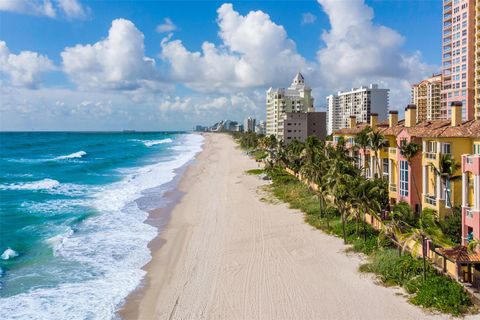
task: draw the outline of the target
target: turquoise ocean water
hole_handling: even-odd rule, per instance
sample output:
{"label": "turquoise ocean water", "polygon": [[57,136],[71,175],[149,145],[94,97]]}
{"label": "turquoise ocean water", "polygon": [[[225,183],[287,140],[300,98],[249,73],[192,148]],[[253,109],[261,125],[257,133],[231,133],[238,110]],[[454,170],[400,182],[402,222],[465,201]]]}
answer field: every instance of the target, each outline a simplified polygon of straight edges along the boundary
{"label": "turquoise ocean water", "polygon": [[201,149],[203,138],[197,134],[179,133],[0,133],[0,319],[112,319],[124,299],[140,282],[145,272],[140,268],[152,258],[147,246],[159,231],[145,222],[148,210],[160,207],[164,193],[180,168],[192,160]]}

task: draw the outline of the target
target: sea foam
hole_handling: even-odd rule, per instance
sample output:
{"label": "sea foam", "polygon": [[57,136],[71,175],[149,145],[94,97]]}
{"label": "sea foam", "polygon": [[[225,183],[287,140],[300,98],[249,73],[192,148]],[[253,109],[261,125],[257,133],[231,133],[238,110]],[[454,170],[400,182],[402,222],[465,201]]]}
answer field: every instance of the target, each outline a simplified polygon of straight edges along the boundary
{"label": "sea foam", "polygon": [[14,250],[10,248],[7,248],[0,257],[4,260],[8,260],[10,259],[18,256],[18,253]]}
{"label": "sea foam", "polygon": [[51,189],[59,186],[60,182],[56,180],[47,178],[42,180],[27,182],[20,183],[6,184],[0,185],[0,190],[42,190]]}
{"label": "sea foam", "polygon": [[87,154],[85,151],[77,151],[79,152],[75,152],[68,155],[59,156],[52,159],[53,160],[63,160],[70,159],[81,158]]}
{"label": "sea foam", "polygon": [[145,191],[170,182],[175,176],[175,170],[192,160],[202,147],[203,137],[196,135],[185,135],[175,141],[186,147],[181,151],[175,151],[168,160],[145,166],[132,170],[120,181],[104,186],[92,195],[90,204],[98,213],[76,226],[75,232],[65,231],[48,240],[58,258],[79,265],[88,270],[94,270],[94,276],[88,280],[65,282],[54,287],[36,288],[27,292],[0,299],[0,308],[7,319],[111,319],[115,317],[115,312],[128,294],[138,286],[145,273],[142,268],[152,257],[147,245],[157,234],[157,229],[145,223],[149,213],[140,210],[136,202]]}
{"label": "sea foam", "polygon": [[150,147],[161,144],[172,143],[173,141],[172,139],[168,138],[164,139],[158,140],[142,140],[142,142],[146,145],[144,146]]}

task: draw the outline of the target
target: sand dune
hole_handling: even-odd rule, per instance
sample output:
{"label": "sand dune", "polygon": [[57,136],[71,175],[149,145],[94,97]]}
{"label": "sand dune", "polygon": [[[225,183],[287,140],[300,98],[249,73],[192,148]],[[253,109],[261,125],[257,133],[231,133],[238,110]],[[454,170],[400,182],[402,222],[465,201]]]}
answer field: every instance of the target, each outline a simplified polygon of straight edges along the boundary
{"label": "sand dune", "polygon": [[154,254],[153,260],[148,266],[147,286],[143,292],[129,299],[121,315],[128,319],[399,319],[448,318],[430,315],[407,302],[404,297],[398,296],[401,291],[376,285],[371,277],[358,273],[359,257],[354,254],[346,254],[341,240],[325,234],[304,223],[302,213],[288,208],[283,204],[274,204],[260,200],[259,187],[267,183],[254,176],[246,175],[244,171],[256,167],[256,163],[242,154],[228,135],[206,135],[205,148],[196,161],[186,172],[179,186],[185,194],[178,205],[174,207],[171,220],[161,237],[165,242]]}

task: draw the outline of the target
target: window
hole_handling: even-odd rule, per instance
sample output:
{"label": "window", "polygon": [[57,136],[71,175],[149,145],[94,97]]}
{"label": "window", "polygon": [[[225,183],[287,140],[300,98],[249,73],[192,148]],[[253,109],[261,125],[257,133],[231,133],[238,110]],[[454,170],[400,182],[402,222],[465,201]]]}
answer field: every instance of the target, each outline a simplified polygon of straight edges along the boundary
{"label": "window", "polygon": [[436,153],[437,151],[437,143],[434,141],[428,141],[427,146],[427,152],[430,153]]}
{"label": "window", "polygon": [[473,154],[476,155],[480,155],[480,144],[474,144],[473,147]]}
{"label": "window", "polygon": [[445,183],[445,191],[444,189],[445,195],[445,206],[446,208],[450,208],[451,206],[451,187],[450,178],[447,177]]}
{"label": "window", "polygon": [[389,172],[389,160],[388,158],[384,158],[383,161],[383,176],[387,178],[388,178]]}
{"label": "window", "polygon": [[403,196],[408,196],[409,192],[408,191],[409,184],[408,175],[408,162],[404,160],[403,160],[401,161],[400,162],[400,195]]}
{"label": "window", "polygon": [[445,154],[451,154],[451,144],[449,143],[443,143],[442,146],[442,153]]}

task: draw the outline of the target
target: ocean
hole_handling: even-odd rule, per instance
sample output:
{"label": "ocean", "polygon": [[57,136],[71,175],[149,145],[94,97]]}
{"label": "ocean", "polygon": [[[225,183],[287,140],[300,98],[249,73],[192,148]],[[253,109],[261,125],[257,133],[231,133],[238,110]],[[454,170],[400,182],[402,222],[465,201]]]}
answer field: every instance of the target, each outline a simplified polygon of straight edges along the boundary
{"label": "ocean", "polygon": [[0,319],[112,319],[126,296],[138,286],[145,272],[141,269],[152,257],[147,245],[160,231],[146,222],[149,210],[160,207],[165,199],[161,196],[169,189],[179,170],[194,158],[202,148],[203,136],[187,133],[133,133],[0,133]]}

